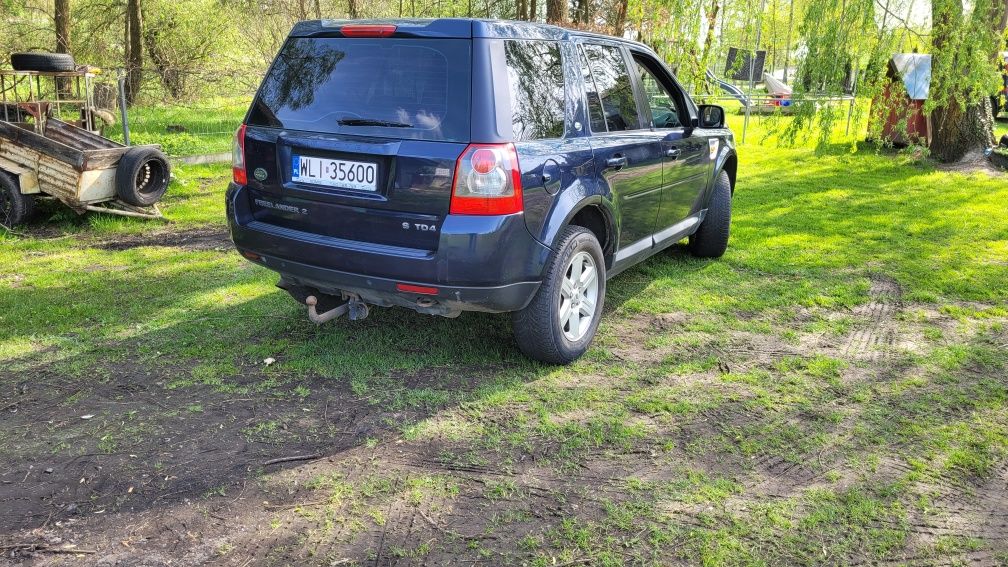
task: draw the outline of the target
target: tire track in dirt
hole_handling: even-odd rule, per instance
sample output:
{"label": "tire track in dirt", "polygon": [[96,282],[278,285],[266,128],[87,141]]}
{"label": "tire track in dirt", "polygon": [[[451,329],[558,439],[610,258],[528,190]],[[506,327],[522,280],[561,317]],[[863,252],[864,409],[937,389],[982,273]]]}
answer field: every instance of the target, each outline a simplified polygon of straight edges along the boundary
{"label": "tire track in dirt", "polygon": [[902,296],[902,288],[896,280],[881,274],[872,274],[869,292],[869,302],[856,310],[860,320],[842,348],[843,356],[854,359],[876,362],[881,360],[895,341],[896,331],[892,320],[903,309]]}

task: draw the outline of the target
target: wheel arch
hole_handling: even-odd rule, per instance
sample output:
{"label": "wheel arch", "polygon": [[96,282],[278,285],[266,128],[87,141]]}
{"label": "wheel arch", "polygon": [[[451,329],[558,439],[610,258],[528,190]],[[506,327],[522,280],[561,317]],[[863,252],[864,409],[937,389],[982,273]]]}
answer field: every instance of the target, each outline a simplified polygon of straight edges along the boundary
{"label": "wheel arch", "polygon": [[[731,194],[733,195],[735,191],[738,162],[737,156],[734,152],[730,152],[725,158],[718,172],[723,171],[728,174],[731,188]],[[716,180],[717,176],[715,175],[713,179]]]}
{"label": "wheel arch", "polygon": [[579,207],[574,209],[569,213],[564,226],[580,226],[592,232],[598,240],[602,249],[607,270],[611,268],[615,250],[615,244],[614,223],[611,215],[598,201],[592,202],[582,202]]}

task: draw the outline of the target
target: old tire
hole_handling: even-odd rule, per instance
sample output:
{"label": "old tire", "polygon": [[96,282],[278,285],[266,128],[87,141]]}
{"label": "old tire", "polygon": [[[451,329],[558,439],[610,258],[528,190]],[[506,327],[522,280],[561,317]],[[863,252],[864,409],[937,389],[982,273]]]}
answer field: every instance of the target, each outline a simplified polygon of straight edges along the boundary
{"label": "old tire", "polygon": [[[520,350],[529,358],[552,364],[567,364],[579,358],[587,349],[596,333],[603,307],[606,286],[605,265],[601,247],[593,233],[581,226],[569,226],[563,233],[547,267],[544,279],[532,300],[525,308],[512,314],[513,332]],[[576,280],[578,284],[572,289],[571,283]],[[572,324],[576,320],[576,329]]]}
{"label": "old tire", "polygon": [[76,70],[76,63],[71,55],[60,53],[30,52],[28,53],[12,53],[10,57],[11,64],[13,69],[19,71],[69,72]]}
{"label": "old tire", "polygon": [[140,207],[150,206],[157,202],[165,193],[170,179],[170,165],[165,155],[159,149],[148,147],[136,147],[128,150],[122,157],[117,168],[115,181],[118,198],[128,204]]}
{"label": "old tire", "polygon": [[692,255],[704,258],[717,258],[722,256],[726,250],[729,238],[731,215],[731,205],[732,197],[730,180],[726,172],[721,171],[714,185],[713,191],[706,215],[703,221],[694,234],[689,237],[688,249]]}
{"label": "old tire", "polygon": [[32,213],[34,206],[34,196],[22,194],[18,184],[13,177],[0,170],[0,224],[8,228],[12,228],[24,222]]}

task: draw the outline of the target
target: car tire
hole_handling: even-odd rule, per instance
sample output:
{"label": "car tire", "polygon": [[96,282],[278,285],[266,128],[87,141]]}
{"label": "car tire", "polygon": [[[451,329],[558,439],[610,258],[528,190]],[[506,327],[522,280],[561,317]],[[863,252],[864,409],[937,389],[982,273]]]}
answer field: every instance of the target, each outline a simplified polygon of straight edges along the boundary
{"label": "car tire", "polygon": [[[546,270],[544,279],[530,303],[523,309],[512,314],[513,332],[520,350],[528,357],[548,364],[569,364],[585,353],[595,335],[603,309],[606,285],[606,270],[601,246],[593,233],[584,227],[570,226],[563,231]],[[582,275],[573,287],[570,283],[575,279],[575,270]]]}
{"label": "car tire", "polygon": [[27,53],[11,53],[10,60],[12,68],[17,71],[67,72],[76,71],[76,63],[71,55],[62,53],[31,52]]}
{"label": "car tire", "polygon": [[689,237],[688,250],[694,256],[705,258],[717,258],[722,256],[727,248],[730,230],[732,196],[730,179],[725,171],[721,171],[715,183],[706,215],[694,234]]}
{"label": "car tire", "polygon": [[31,215],[34,208],[34,196],[22,194],[18,184],[14,178],[5,172],[0,171],[0,225],[9,229],[24,223]]}
{"label": "car tire", "polygon": [[140,207],[150,206],[157,202],[165,193],[170,179],[170,165],[167,158],[160,150],[150,147],[136,147],[128,150],[122,157],[117,167],[115,180],[117,197],[128,204]]}

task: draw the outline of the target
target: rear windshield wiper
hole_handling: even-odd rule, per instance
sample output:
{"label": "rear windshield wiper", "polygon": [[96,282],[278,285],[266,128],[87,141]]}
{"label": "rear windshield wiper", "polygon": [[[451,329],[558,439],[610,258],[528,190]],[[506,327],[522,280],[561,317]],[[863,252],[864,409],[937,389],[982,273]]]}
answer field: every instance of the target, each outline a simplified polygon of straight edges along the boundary
{"label": "rear windshield wiper", "polygon": [[409,128],[415,127],[411,124],[400,122],[382,120],[378,119],[358,118],[350,118],[338,120],[338,124],[348,126],[373,126],[386,127]]}

